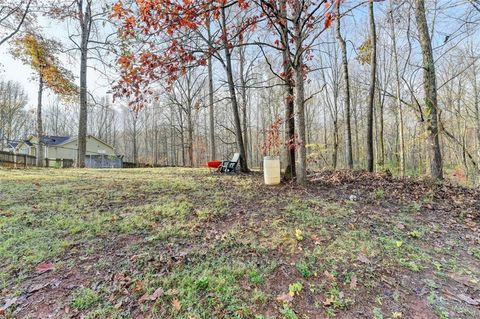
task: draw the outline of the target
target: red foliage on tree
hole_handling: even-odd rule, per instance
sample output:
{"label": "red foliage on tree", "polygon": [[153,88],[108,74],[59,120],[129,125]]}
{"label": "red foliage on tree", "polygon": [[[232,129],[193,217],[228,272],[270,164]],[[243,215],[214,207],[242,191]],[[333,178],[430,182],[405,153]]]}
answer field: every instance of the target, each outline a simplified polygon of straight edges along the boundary
{"label": "red foliage on tree", "polygon": [[[253,1],[241,0],[189,0],[177,1],[137,0],[118,0],[113,7],[111,17],[120,23],[119,30],[120,35],[125,41],[125,51],[117,62],[121,70],[122,78],[115,86],[116,96],[126,97],[134,108],[139,108],[152,99],[150,86],[154,81],[163,80],[169,85],[184,74],[188,68],[205,65],[208,57],[223,49],[224,34],[220,33],[209,47],[200,47],[191,41],[184,40],[195,31],[200,38],[201,31],[206,25],[207,21],[219,21],[222,8],[234,8],[238,10],[248,12],[240,22],[229,24],[225,33],[228,40],[227,45],[230,49],[237,45],[245,45],[243,37],[244,30],[256,30],[258,24],[263,22],[265,28],[270,29],[276,38],[273,45],[257,42],[255,44],[276,49],[280,51],[294,47],[295,36],[291,26],[286,26],[290,34],[290,42],[285,42],[277,32],[278,26],[286,23],[277,1],[271,0],[257,0]],[[299,14],[305,17],[305,31],[312,30],[317,27],[320,21],[324,21],[323,30],[331,25],[333,18],[329,11],[330,0],[310,1],[287,0],[287,10],[294,11],[301,1],[303,5]],[[307,60],[313,57],[310,43],[305,43],[301,50]],[[133,44],[139,45],[139,50],[132,52],[127,49]],[[317,37],[313,33],[308,35],[314,41]],[[309,68],[302,66],[307,74]],[[233,43],[235,38],[239,43]]]}

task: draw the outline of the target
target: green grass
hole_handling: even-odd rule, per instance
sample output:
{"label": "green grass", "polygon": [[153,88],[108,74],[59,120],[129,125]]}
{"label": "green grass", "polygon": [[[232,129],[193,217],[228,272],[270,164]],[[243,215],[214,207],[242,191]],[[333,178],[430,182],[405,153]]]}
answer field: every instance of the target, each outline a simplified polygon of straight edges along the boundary
{"label": "green grass", "polygon": [[82,288],[74,292],[71,301],[71,306],[76,309],[81,310],[86,310],[90,308],[97,302],[98,302],[99,298],[98,294],[96,292],[89,288]]}
{"label": "green grass", "polygon": [[[183,319],[190,318],[307,318],[306,304],[323,316],[352,315],[347,312],[360,302],[369,304],[372,318],[380,318],[391,312],[372,298],[365,300],[364,296],[380,296],[378,300],[389,300],[392,309],[403,309],[402,298],[385,296],[382,288],[382,277],[405,273],[426,278],[423,282],[432,290],[428,301],[439,318],[455,314],[460,318],[477,313],[475,309],[464,307],[451,308],[437,290],[448,277],[446,273],[455,272],[476,280],[480,275],[463,263],[461,258],[430,242],[430,232],[442,229],[442,224],[421,223],[422,202],[407,202],[395,208],[395,212],[374,220],[369,217],[386,204],[390,195],[387,189],[378,189],[363,197],[367,203],[338,200],[325,200],[316,193],[285,189],[278,194],[261,184],[260,178],[246,176],[219,176],[202,169],[165,168],[160,169],[90,170],[60,169],[0,170],[0,297],[21,296],[38,276],[34,268],[41,262],[52,262],[56,269],[42,276],[61,277],[63,281],[74,280],[73,288],[61,288],[62,293],[54,297],[79,312],[86,318],[132,318],[131,305],[146,317]],[[480,255],[477,247],[465,247],[465,255],[477,263]],[[152,294],[159,289],[163,292],[152,300],[137,302],[143,296]],[[290,293],[292,301],[279,302],[277,296]],[[362,210],[372,210],[361,215]]]}

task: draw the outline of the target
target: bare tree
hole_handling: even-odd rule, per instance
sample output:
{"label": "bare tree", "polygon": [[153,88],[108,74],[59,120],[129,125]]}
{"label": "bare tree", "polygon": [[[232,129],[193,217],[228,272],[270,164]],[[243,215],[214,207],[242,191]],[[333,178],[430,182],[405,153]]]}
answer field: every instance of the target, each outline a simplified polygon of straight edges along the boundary
{"label": "bare tree", "polygon": [[367,168],[369,172],[374,172],[374,148],[373,125],[374,102],[375,96],[376,76],[377,62],[376,45],[377,41],[376,36],[376,28],[375,21],[373,0],[369,0],[368,7],[369,16],[370,38],[371,49],[370,64],[371,71],[370,72],[369,101],[368,99],[367,126]]}
{"label": "bare tree", "polygon": [[341,33],[341,14],[340,10],[341,2],[337,0],[336,5],[336,13],[337,17],[336,22],[336,37],[341,49],[342,59],[343,74],[344,86],[345,93],[344,94],[345,118],[346,131],[345,132],[346,157],[347,165],[349,169],[353,169],[353,155],[352,142],[351,119],[351,107],[350,88],[350,84],[348,64],[347,49],[346,42]]}
{"label": "bare tree", "polygon": [[32,2],[33,4],[34,0],[0,0],[0,46],[5,43],[17,34],[21,29],[27,19],[27,15],[30,13]]}

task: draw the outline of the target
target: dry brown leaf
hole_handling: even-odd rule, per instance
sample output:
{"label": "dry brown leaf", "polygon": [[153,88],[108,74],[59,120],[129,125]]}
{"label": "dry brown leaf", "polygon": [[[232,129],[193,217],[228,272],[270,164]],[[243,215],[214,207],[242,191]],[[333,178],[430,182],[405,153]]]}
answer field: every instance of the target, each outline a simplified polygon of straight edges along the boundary
{"label": "dry brown leaf", "polygon": [[172,303],[172,307],[176,310],[179,311],[181,308],[181,304],[178,299],[173,299]]}
{"label": "dry brown leaf", "polygon": [[324,274],[327,278],[327,279],[331,281],[335,281],[336,279],[334,275],[333,275],[327,271],[325,271]]}
{"label": "dry brown leaf", "polygon": [[357,259],[362,262],[368,264],[371,262],[363,253],[359,253],[357,256]]}
{"label": "dry brown leaf", "polygon": [[48,262],[43,262],[39,264],[38,264],[35,269],[38,274],[41,274],[55,269],[54,265],[52,263]]}
{"label": "dry brown leaf", "polygon": [[323,301],[323,305],[325,306],[329,306],[333,303],[334,299],[332,298],[327,298],[327,299]]}
{"label": "dry brown leaf", "polygon": [[357,279],[356,275],[354,275],[351,277],[350,284],[350,289],[356,289],[357,285]]}
{"label": "dry brown leaf", "polygon": [[137,281],[134,286],[134,292],[137,292],[143,290],[143,286],[144,286],[142,281]]}
{"label": "dry brown leaf", "polygon": [[279,302],[290,302],[294,299],[293,298],[290,294],[286,293],[284,294],[280,294],[282,295],[277,296],[276,300]]}
{"label": "dry brown leaf", "polygon": [[146,293],[137,301],[140,303],[141,303],[145,301],[154,301],[158,299],[159,297],[163,296],[164,293],[162,288],[157,288],[154,293],[150,295],[150,294]]}

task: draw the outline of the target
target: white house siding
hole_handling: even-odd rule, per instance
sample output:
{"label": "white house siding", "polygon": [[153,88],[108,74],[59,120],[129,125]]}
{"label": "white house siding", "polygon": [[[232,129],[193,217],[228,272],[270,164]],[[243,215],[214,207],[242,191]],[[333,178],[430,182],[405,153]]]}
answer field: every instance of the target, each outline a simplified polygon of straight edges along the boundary
{"label": "white house siding", "polygon": [[[76,139],[69,142],[56,146],[48,146],[47,157],[53,159],[59,158],[60,159],[72,159],[76,160],[77,156],[77,152],[78,144]],[[86,155],[98,155],[115,156],[115,152],[112,147],[92,137],[87,137],[87,146]]]}

